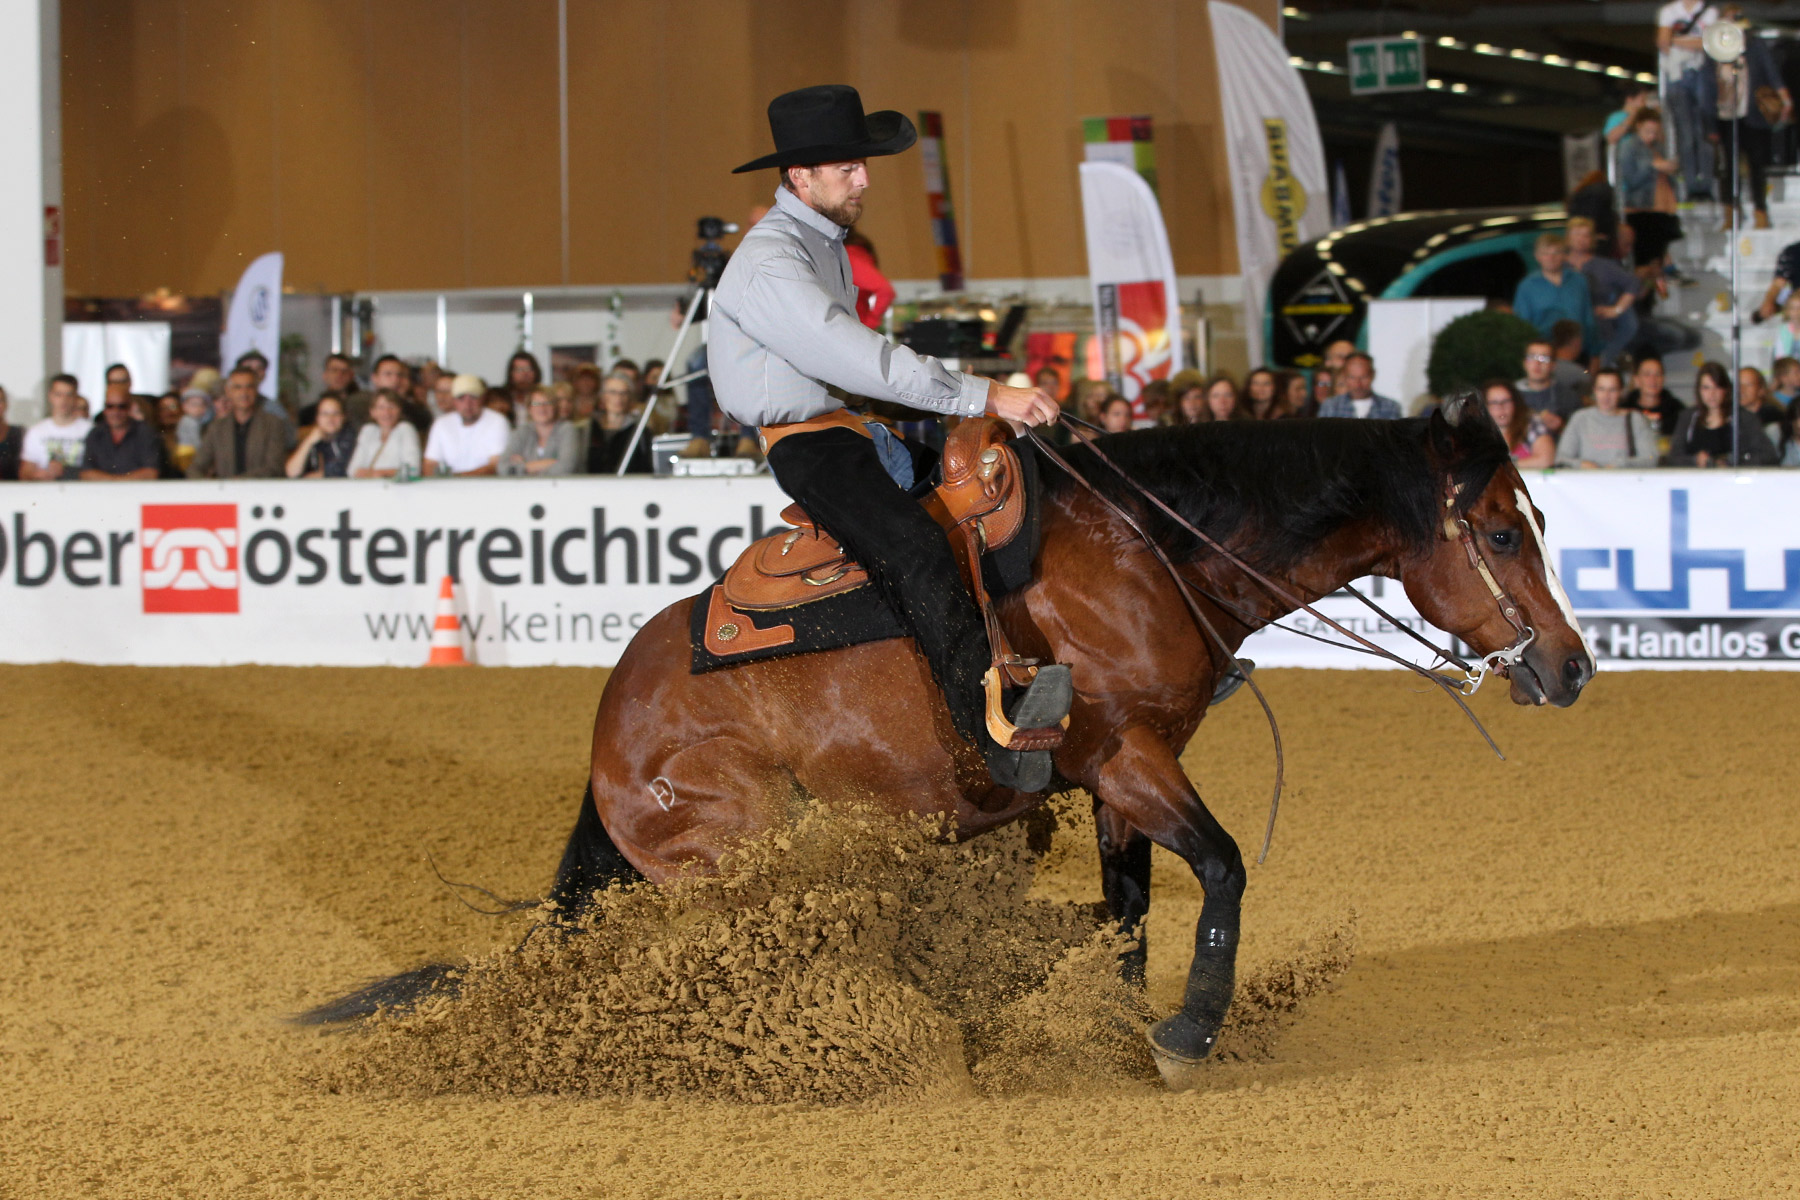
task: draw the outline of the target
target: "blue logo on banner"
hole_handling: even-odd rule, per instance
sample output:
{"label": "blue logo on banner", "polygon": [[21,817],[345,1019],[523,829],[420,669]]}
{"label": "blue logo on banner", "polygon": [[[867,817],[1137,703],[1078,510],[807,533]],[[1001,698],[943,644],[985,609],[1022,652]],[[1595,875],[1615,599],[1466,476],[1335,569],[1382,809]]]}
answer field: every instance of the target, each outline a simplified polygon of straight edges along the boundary
{"label": "blue logo on banner", "polygon": [[[1783,550],[1783,586],[1772,591],[1747,588],[1744,549],[1696,549],[1689,546],[1689,492],[1685,489],[1670,490],[1670,587],[1666,590],[1641,590],[1635,583],[1635,552],[1630,549],[1567,549],[1562,552],[1562,575],[1572,606],[1578,610],[1685,610],[1690,608],[1689,573],[1696,570],[1724,570],[1728,583],[1729,607],[1734,610],[1800,609],[1800,549]],[[1581,569],[1615,567],[1615,587],[1586,590],[1577,586]]]}

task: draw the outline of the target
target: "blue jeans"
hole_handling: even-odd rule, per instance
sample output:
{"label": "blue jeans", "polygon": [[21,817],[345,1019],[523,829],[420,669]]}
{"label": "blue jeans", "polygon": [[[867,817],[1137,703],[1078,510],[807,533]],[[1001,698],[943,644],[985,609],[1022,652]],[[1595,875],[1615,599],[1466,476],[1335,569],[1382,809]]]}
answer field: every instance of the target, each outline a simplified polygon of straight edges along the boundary
{"label": "blue jeans", "polygon": [[1714,148],[1706,135],[1713,131],[1714,121],[1706,106],[1709,67],[1690,70],[1669,85],[1666,101],[1675,139],[1675,149],[1688,199],[1713,196]]}

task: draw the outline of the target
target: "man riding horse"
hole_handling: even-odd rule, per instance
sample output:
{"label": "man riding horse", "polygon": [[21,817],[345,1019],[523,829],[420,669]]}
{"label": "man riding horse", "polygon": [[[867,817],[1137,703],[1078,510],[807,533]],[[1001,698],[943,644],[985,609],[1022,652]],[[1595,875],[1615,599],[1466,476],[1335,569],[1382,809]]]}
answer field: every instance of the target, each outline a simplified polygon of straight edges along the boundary
{"label": "man riding horse", "polygon": [[[991,414],[1025,427],[1056,422],[1060,410],[1046,391],[1013,387],[948,369],[939,361],[887,341],[858,320],[845,236],[862,212],[868,158],[903,152],[917,140],[912,122],[898,111],[864,114],[858,92],[847,85],[824,85],[779,95],[767,109],[776,151],[737,168],[735,173],[777,167],[781,176],[773,207],[744,237],[717,285],[708,326],[708,367],[720,409],[742,424],[756,427],[771,471],[784,491],[863,568],[930,664],[958,733],[980,748],[996,784],[1027,792],[1041,791],[1051,780],[1051,751],[1000,746],[985,721],[983,680],[991,658],[984,620],[959,574],[945,532],[907,491],[923,453],[849,411],[831,390],[964,418]],[[1069,669],[1046,664],[1005,712],[1024,744],[1068,715],[1071,699]]]}

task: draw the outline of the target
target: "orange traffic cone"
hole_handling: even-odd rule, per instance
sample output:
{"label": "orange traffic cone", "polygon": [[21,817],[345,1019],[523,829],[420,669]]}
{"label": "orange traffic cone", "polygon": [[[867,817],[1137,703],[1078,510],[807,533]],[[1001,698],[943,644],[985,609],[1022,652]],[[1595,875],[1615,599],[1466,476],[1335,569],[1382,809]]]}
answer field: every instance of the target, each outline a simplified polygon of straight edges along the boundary
{"label": "orange traffic cone", "polygon": [[463,649],[460,623],[457,614],[452,577],[445,576],[441,582],[427,666],[457,666],[468,665]]}

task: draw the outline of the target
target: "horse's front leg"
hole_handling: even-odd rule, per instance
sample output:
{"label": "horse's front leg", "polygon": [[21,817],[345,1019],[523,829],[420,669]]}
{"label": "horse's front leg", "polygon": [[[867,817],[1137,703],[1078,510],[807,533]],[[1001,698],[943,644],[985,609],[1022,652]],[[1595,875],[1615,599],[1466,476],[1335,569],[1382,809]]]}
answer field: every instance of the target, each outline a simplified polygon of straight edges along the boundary
{"label": "horse's front leg", "polygon": [[1145,922],[1150,905],[1152,841],[1115,810],[1096,798],[1094,802],[1094,815],[1104,897],[1108,912],[1121,932],[1137,936],[1133,947],[1121,955],[1120,968],[1125,982],[1137,987],[1144,987],[1147,957],[1147,931]]}
{"label": "horse's front leg", "polygon": [[1241,907],[1247,874],[1237,845],[1212,816],[1179,765],[1175,751],[1152,730],[1139,726],[1124,732],[1119,749],[1102,767],[1097,779],[1099,799],[1122,820],[1186,861],[1204,888],[1205,897],[1196,930],[1195,949],[1180,1010],[1151,1027],[1149,1037],[1159,1069],[1170,1087],[1182,1088],[1197,1085],[1196,1070],[1212,1052],[1233,996]]}

